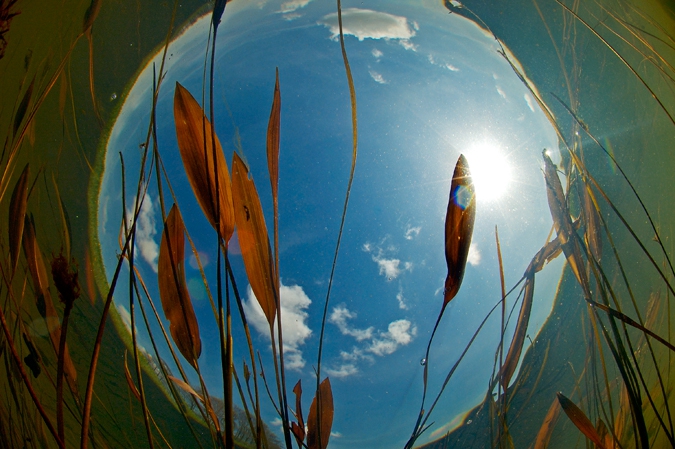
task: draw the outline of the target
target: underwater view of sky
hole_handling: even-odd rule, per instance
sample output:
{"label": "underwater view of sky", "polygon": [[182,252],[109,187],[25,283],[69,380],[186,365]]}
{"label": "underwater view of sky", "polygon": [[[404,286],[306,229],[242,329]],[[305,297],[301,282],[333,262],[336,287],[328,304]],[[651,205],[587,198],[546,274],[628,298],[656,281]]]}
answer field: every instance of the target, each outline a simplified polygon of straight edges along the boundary
{"label": "underwater view of sky", "polygon": [[[336,408],[330,447],[403,447],[412,430],[420,408],[424,351],[442,304],[442,289],[447,270],[444,257],[444,221],[453,169],[460,154],[467,156],[477,190],[476,224],[462,289],[446,310],[432,347],[429,362],[429,397],[434,398],[446,376],[486,315],[501,297],[495,230],[498,226],[507,290],[519,280],[532,257],[546,242],[551,226],[542,171],[542,150],[548,150],[556,163],[560,159],[555,133],[529,91],[506,61],[495,39],[472,22],[448,11],[437,1],[374,0],[342,3],[345,43],[354,79],[358,108],[358,155],[355,176],[329,304],[321,376],[330,376]],[[269,230],[274,223],[265,149],[267,128],[277,67],[282,97],[279,190],[281,304],[288,392],[299,378],[305,387],[304,410],[310,410],[321,319],[351,163],[352,137],[349,91],[339,43],[335,3],[316,0],[262,1],[228,3],[218,34],[214,83],[215,128],[230,166],[235,149],[247,163],[259,192]],[[197,249],[212,292],[216,292],[216,235],[193,197],[177,147],[173,113],[174,86],[177,80],[202,104],[210,21],[208,14],[195,22],[170,44],[157,106],[158,148],[188,231]],[[120,152],[124,155],[127,216],[132,209],[152,102],[153,68],[160,70],[161,51],[140,74],[126,96],[110,91],[110,101],[125,101],[108,142],[105,173],[99,197],[99,237],[107,275],[110,280],[120,251],[118,239],[123,216]],[[434,412],[425,440],[441,437],[486,394],[500,338],[500,312],[491,317],[465,357]],[[223,395],[217,325],[194,257],[187,246],[186,274],[203,341],[200,363],[211,395]],[[162,221],[157,185],[153,179],[141,209],[136,236],[136,264],[157,306],[159,299],[156,276]],[[248,285],[235,233],[228,250],[247,316],[269,380],[273,379],[268,324]],[[559,258],[538,275],[530,328],[539,329],[550,312],[563,262]],[[234,313],[234,363],[240,373],[248,352],[240,320]],[[115,297],[116,308],[129,327],[128,275],[122,275]],[[516,308],[506,335],[513,332],[519,305],[517,288],[506,304]],[[272,425],[281,423],[263,393],[264,416]],[[146,329],[137,321],[141,346],[151,349]],[[167,210],[173,202],[164,185]],[[163,359],[171,359],[164,344]]]}

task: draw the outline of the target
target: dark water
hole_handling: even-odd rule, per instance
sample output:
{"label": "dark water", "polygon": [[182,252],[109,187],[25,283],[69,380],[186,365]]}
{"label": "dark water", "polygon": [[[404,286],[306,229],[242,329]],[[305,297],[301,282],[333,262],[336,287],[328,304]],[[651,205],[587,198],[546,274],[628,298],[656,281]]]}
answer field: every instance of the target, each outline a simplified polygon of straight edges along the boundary
{"label": "dark water", "polygon": [[[553,311],[539,335],[528,334],[529,347],[518,374],[504,394],[495,386],[479,407],[456,420],[461,426],[429,447],[532,447],[536,442],[551,447],[586,447],[590,444],[559,405],[558,391],[582,409],[606,447],[668,447],[673,445],[671,350],[639,329],[640,325],[671,342],[671,298],[674,273],[667,259],[673,255],[672,203],[673,113],[674,13],[666,3],[610,1],[592,5],[567,4],[580,18],[564,11],[557,2],[471,2],[464,8],[435,9],[480,19],[508,47],[559,126],[562,180],[568,195],[568,214],[580,223],[576,229],[591,300],[611,307],[615,317],[584,302],[585,292],[567,264],[555,295]],[[51,272],[52,261],[62,254],[78,272],[79,295],[68,321],[67,344],[76,378],[68,378],[63,387],[63,418],[66,447],[79,445],[92,355],[110,285],[104,274],[99,243],[98,228],[98,198],[108,135],[132,81],[166,39],[209,10],[209,4],[198,2],[159,2],[70,2],[48,5],[18,1],[8,11],[21,12],[10,21],[5,54],[0,61],[0,129],[4,130],[0,192],[2,203],[2,301],[0,447],[57,447],[57,342],[65,311]],[[100,447],[149,447],[142,406],[132,393],[125,374],[125,357],[132,378],[137,379],[131,340],[113,306],[105,327],[91,402],[90,446]],[[219,445],[202,416],[192,409],[180,414],[163,381],[156,380],[157,366],[141,356],[146,400],[154,446],[203,447]],[[42,277],[54,307],[50,313],[24,249],[19,252],[17,269],[12,279],[13,223],[18,223],[11,206],[14,189],[25,165],[29,163],[27,211],[34,221],[36,239],[45,267]],[[601,254],[586,237],[595,206],[584,208],[583,189],[592,193],[600,215]],[[405,429],[394,429],[404,443],[413,428],[419,409],[407,406],[392,413],[409,417]],[[334,397],[337,417],[342,404],[358,416],[361,404]],[[83,21],[100,6],[92,28],[83,34]],[[305,383],[305,417],[315,388]],[[442,396],[450,402],[463,386],[455,384]],[[495,347],[484,353],[485,364],[494,364]],[[547,435],[542,424],[549,411],[552,432]],[[364,439],[350,444],[360,446],[377,445]],[[331,446],[339,447],[343,437],[332,437]],[[364,4],[346,4],[342,7],[369,8]],[[519,252],[514,243],[501,251]],[[579,160],[575,168],[568,147]],[[617,160],[613,163],[598,143]],[[137,327],[143,318],[136,309]],[[218,34],[227,36],[226,26]]]}

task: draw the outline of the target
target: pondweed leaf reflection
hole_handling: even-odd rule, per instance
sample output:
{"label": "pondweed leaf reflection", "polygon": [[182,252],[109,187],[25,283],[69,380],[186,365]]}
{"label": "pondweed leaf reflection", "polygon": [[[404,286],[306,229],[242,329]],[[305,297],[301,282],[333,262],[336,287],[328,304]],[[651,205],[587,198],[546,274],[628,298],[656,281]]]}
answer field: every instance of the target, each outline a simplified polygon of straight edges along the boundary
{"label": "pondweed leaf reflection", "polygon": [[14,188],[10,203],[8,231],[9,235],[9,250],[10,256],[11,278],[13,276],[18,264],[24,225],[24,218],[26,214],[29,187],[28,182],[30,171],[29,164],[26,164]]}

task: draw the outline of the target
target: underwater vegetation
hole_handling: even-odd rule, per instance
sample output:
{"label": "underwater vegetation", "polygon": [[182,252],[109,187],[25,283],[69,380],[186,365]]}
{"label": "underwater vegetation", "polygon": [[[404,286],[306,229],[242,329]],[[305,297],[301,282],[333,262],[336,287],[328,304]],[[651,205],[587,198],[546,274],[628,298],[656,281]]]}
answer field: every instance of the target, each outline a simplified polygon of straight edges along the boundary
{"label": "underwater vegetation", "polygon": [[[4,144],[0,157],[0,328],[0,447],[193,447],[326,449],[360,442],[340,443],[339,420],[343,413],[359,414],[358,404],[337,392],[336,379],[323,360],[331,297],[346,240],[361,135],[382,132],[359,123],[359,86],[355,83],[343,21],[343,2],[337,0],[335,41],[339,42],[348,108],[341,110],[351,142],[345,189],[337,202],[340,218],[330,259],[311,384],[302,383],[288,363],[282,315],[282,263],[279,202],[286,192],[279,166],[286,150],[279,145],[286,125],[281,100],[295,93],[284,89],[282,69],[270,74],[275,89],[262,93],[270,101],[264,152],[271,186],[257,184],[240,141],[232,152],[215,130],[227,117],[216,116],[216,41],[227,37],[229,9],[245,1],[125,2],[123,7],[99,0],[39,6],[22,0],[0,2],[0,135]],[[491,308],[478,327],[471,330],[447,372],[436,368],[448,356],[433,345],[438,328],[458,325],[451,304],[461,290],[480,204],[469,161],[461,154],[446,179],[447,205],[438,252],[446,257],[445,285],[423,325],[430,334],[417,379],[420,408],[403,410],[410,428],[397,430],[401,447],[630,448],[675,447],[673,415],[673,350],[671,297],[675,295],[673,256],[673,136],[675,128],[675,11],[666,2],[605,1],[461,2],[444,0],[442,14],[458,14],[476,22],[492,40],[556,132],[559,148],[539,148],[548,237],[514,283],[506,275],[509,254],[523,249],[502,245],[496,225],[494,239],[501,289],[485,300]],[[112,124],[133,79],[154,53],[163,55],[154,67],[145,141],[138,146],[141,164],[132,168],[119,150],[122,207],[106,218],[119,224],[114,274],[107,278],[98,235],[98,204]],[[476,407],[451,422],[435,422],[434,410],[463,387],[454,376],[493,316],[500,322],[499,344],[480,353],[493,372]],[[204,48],[201,92],[165,81],[171,42],[195,17],[209,16],[208,48]],[[160,214],[155,279],[140,269],[139,224],[150,190],[158,192]],[[565,261],[550,316],[540,331],[531,327],[537,281],[555,259]],[[158,93],[171,92],[175,140],[182,167],[169,166],[159,140]],[[208,270],[189,227],[194,220],[206,221],[214,233],[215,267]],[[246,308],[247,285],[263,313],[271,351],[254,338]],[[198,317],[186,270],[196,264],[212,315],[209,321]],[[180,176],[186,178],[201,215],[183,208],[175,187]],[[218,353],[217,382],[203,354],[214,349]],[[245,270],[232,268],[235,248]],[[129,317],[121,315],[116,303],[124,303]]]}

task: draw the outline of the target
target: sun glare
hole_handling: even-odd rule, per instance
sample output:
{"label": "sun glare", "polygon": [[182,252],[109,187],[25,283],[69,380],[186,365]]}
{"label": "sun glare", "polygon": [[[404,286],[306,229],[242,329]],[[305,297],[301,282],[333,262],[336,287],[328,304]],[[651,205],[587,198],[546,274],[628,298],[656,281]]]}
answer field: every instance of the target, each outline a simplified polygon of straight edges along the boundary
{"label": "sun glare", "polygon": [[489,143],[480,143],[470,147],[465,153],[473,180],[478,201],[483,202],[497,200],[507,191],[511,183],[511,167],[503,150],[496,145]]}

